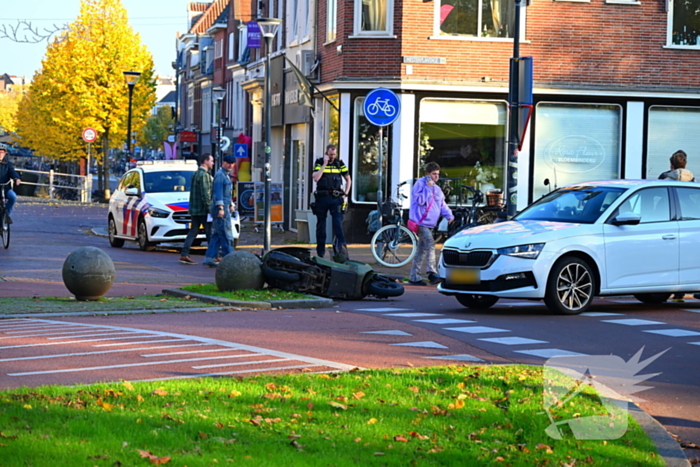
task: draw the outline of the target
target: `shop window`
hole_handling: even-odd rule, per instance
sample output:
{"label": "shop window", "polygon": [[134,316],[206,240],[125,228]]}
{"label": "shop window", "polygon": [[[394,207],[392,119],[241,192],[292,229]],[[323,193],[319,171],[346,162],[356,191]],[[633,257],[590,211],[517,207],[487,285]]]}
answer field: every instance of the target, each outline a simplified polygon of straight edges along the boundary
{"label": "shop window", "polygon": [[426,162],[437,162],[441,168],[441,183],[449,204],[464,204],[468,202],[467,193],[461,189],[462,185],[472,186],[484,191],[504,188],[504,167],[507,107],[505,102],[488,102],[460,100],[424,99],[420,105],[420,136],[418,148],[418,166],[415,173],[422,174]]}
{"label": "shop window", "polygon": [[354,36],[385,36],[393,34],[393,0],[355,0],[355,9]]}
{"label": "shop window", "polygon": [[[562,103],[539,103],[536,108],[536,117],[533,180],[533,195],[536,200],[551,189],[579,182],[618,179],[621,153],[621,121],[622,109],[619,105]],[[549,187],[544,185],[545,178],[551,182]]]}
{"label": "shop window", "polygon": [[700,38],[697,37],[700,33],[700,0],[666,0],[669,2],[670,10],[668,15],[670,28],[670,45],[679,46],[690,46],[695,47],[700,46]]}
{"label": "shop window", "polygon": [[436,4],[439,27],[439,35],[446,35],[493,38],[512,38],[515,30],[515,9],[514,0],[442,0]]}
{"label": "shop window", "polygon": [[[352,169],[354,199],[359,202],[371,201],[377,201],[377,192],[380,188],[379,171],[379,153],[380,143],[383,156],[383,180],[385,185],[387,178],[387,162],[390,156],[388,132],[387,128],[384,129],[381,144],[379,138],[379,127],[372,124],[366,119],[363,109],[364,98],[357,98],[355,102],[354,140],[354,155]],[[388,195],[385,187],[383,187],[384,196]]]}
{"label": "shop window", "polygon": [[696,176],[700,175],[700,161],[694,153],[696,148],[700,146],[700,134],[697,130],[700,126],[700,107],[681,107],[651,106],[649,110],[647,154],[646,161],[646,179],[657,179],[661,173],[669,170],[669,157],[678,150],[683,150],[689,155],[687,166]]}

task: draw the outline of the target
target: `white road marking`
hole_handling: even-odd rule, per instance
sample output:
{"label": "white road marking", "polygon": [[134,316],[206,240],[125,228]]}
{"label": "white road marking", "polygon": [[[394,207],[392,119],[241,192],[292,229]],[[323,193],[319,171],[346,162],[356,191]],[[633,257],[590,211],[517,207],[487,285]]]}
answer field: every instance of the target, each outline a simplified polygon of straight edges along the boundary
{"label": "white road marking", "polygon": [[401,346],[413,347],[430,348],[436,348],[447,349],[448,347],[442,345],[432,341],[424,341],[420,342],[398,343],[388,345]]}
{"label": "white road marking", "polygon": [[681,337],[696,336],[700,336],[700,332],[692,331],[681,329],[662,329],[660,330],[644,330],[643,332],[663,335],[671,337]]}
{"label": "white road marking", "polygon": [[700,346],[700,342],[690,342],[687,344],[696,345]]}
{"label": "white road marking", "polygon": [[292,361],[296,359],[282,358],[280,359],[275,359],[255,361],[245,362],[241,362],[221,364],[210,365],[194,366],[190,367],[193,369],[202,369],[220,367],[237,366],[246,365],[261,364],[274,362]]}
{"label": "white road marking", "polygon": [[[185,345],[176,345],[166,346],[148,347],[128,349],[120,349],[100,351],[59,354],[34,356],[11,358],[0,359],[0,362],[14,361],[31,360],[39,359],[60,358],[79,356],[97,355],[115,353],[134,352],[148,350],[152,350],[176,347],[199,346],[209,345],[207,344],[189,344]],[[146,355],[140,355],[143,357]]]}
{"label": "white road marking", "polygon": [[557,356],[584,356],[588,354],[586,354],[563,350],[559,349],[552,348],[550,349],[545,349],[523,350],[517,350],[513,352],[518,353],[535,356],[543,358],[549,358]]}
{"label": "white road marking", "polygon": [[412,309],[399,308],[395,308],[386,307],[382,308],[367,308],[357,309],[354,311],[359,311],[376,312],[380,313],[392,311],[409,311]]}
{"label": "white road marking", "polygon": [[86,331],[84,328],[79,330],[67,331],[54,332],[50,332],[35,334],[31,334],[8,336],[0,337],[0,339],[13,339],[33,337],[41,337],[61,335],[69,334],[72,336],[62,337],[63,338],[92,337],[92,335],[84,335],[87,333],[94,333],[96,332],[101,334],[110,333],[110,330],[96,331]]}
{"label": "white road marking", "polygon": [[412,320],[418,322],[422,322],[432,324],[461,324],[474,323],[477,321],[471,320],[454,319],[448,318],[441,319],[430,319]]}
{"label": "white road marking", "polygon": [[7,334],[11,334],[31,331],[38,330],[48,330],[69,329],[76,328],[72,325],[54,325],[46,324],[44,325],[26,325],[16,326],[10,327],[0,328],[0,332]]}
{"label": "white road marking", "polygon": [[402,336],[412,336],[412,334],[399,330],[388,330],[384,331],[371,331],[361,332],[359,333],[368,334],[391,335]]}
{"label": "white road marking", "polygon": [[618,324],[630,326],[656,325],[664,325],[667,323],[642,319],[635,319],[632,318],[628,319],[604,320],[600,321],[614,324]]}
{"label": "white road marking", "polygon": [[474,334],[484,333],[501,332],[512,332],[508,330],[497,328],[482,326],[466,326],[468,327],[444,328],[447,330],[467,333]]}
{"label": "white road marking", "polygon": [[[97,334],[89,334],[77,336],[50,337],[47,338],[47,340],[56,340],[69,339],[77,337],[83,338],[88,337],[101,337],[105,335],[118,335],[125,334],[129,335],[138,334],[148,334],[150,333],[141,331],[139,332],[131,331],[116,331],[108,330],[106,331],[91,331],[93,332],[97,332]],[[141,336],[137,336],[134,338],[142,338],[147,336],[142,335]]]}
{"label": "white road marking", "polygon": [[696,309],[690,309],[684,308],[683,311],[686,311],[696,313],[700,313],[700,309],[694,308]]}
{"label": "white road marking", "polygon": [[499,344],[508,345],[517,345],[532,344],[536,344],[549,343],[545,341],[519,337],[495,337],[493,338],[479,338],[478,340],[482,341],[486,341]]}
{"label": "white road marking", "polygon": [[195,339],[186,339],[176,338],[174,339],[165,339],[148,341],[132,342],[124,342],[104,344],[96,344],[92,347],[109,347],[113,346],[134,345],[138,345],[152,343],[178,342],[191,341]]}
{"label": "white road marking", "polygon": [[443,314],[429,313],[425,313],[415,312],[413,313],[397,313],[385,314],[385,316],[402,317],[419,317],[436,316],[440,316]]}
{"label": "white road marking", "polygon": [[459,354],[455,355],[436,356],[428,357],[422,357],[429,359],[439,359],[450,360],[465,361],[478,362],[482,362],[485,360],[466,354]]}
{"label": "white road marking", "polygon": [[503,307],[507,306],[514,307],[541,306],[544,306],[544,303],[540,301],[524,301],[520,302],[501,302],[496,305],[493,306],[496,307]]}
{"label": "white road marking", "polygon": [[585,312],[580,314],[580,316],[590,317],[611,316],[622,316],[624,315],[620,313],[600,312]]}
{"label": "white road marking", "polygon": [[[189,354],[202,353],[206,353],[226,351],[235,350],[230,348],[222,348],[218,349],[210,349],[198,350],[175,352],[164,353],[152,354],[142,354],[141,357],[149,358],[154,357],[168,356],[175,355]],[[199,345],[206,345],[204,344],[196,344]],[[127,348],[123,350],[128,350]]]}

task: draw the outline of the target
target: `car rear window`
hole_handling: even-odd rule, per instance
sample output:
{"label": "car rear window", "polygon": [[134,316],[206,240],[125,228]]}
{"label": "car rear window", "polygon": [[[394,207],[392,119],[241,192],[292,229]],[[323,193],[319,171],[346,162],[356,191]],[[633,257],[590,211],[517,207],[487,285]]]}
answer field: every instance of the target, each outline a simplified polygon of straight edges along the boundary
{"label": "car rear window", "polygon": [[191,178],[194,171],[188,170],[175,170],[169,171],[148,172],[144,173],[144,191],[147,193],[184,192],[190,192]]}

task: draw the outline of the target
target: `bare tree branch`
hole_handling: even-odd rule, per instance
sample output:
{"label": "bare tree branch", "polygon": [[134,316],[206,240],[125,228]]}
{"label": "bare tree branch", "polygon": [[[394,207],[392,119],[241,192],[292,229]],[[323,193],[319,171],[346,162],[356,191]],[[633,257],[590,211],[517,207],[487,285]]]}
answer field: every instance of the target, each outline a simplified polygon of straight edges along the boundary
{"label": "bare tree branch", "polygon": [[32,44],[50,40],[52,36],[68,29],[68,25],[59,26],[55,24],[50,28],[40,28],[32,25],[31,21],[25,20],[18,20],[16,24],[4,24],[0,25],[0,39],[7,39],[14,42],[21,43],[27,43]]}

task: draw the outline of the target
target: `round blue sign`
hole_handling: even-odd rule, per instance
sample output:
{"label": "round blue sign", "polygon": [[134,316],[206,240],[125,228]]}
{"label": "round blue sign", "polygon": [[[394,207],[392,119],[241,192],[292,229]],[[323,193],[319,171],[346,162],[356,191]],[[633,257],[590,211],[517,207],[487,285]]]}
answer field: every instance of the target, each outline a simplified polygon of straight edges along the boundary
{"label": "round blue sign", "polygon": [[364,100],[363,109],[366,119],[372,124],[378,126],[386,126],[392,124],[396,119],[400,112],[400,101],[397,95],[391,90],[384,88],[376,88],[368,93]]}

